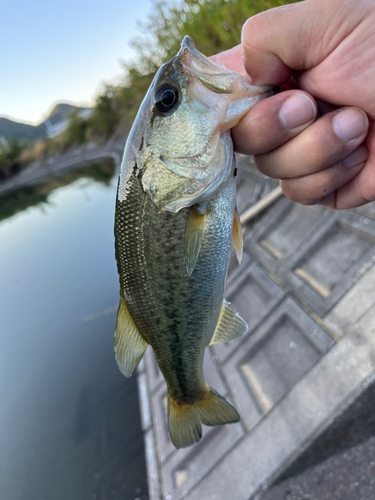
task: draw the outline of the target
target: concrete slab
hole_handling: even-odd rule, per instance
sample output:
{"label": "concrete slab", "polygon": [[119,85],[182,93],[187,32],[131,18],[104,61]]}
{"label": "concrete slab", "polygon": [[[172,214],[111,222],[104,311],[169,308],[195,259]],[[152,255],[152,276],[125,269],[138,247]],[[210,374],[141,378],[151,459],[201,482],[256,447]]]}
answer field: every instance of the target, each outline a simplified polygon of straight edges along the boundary
{"label": "concrete slab", "polygon": [[324,318],[324,323],[334,331],[338,337],[343,336],[348,329],[352,326],[370,309],[374,302],[375,292],[375,266],[373,265],[369,270],[350,290],[343,298]]}
{"label": "concrete slab", "polygon": [[375,219],[375,202],[372,202],[355,209],[355,212],[369,218],[374,219]]}
{"label": "concrete slab", "polygon": [[364,218],[353,212],[348,211],[341,213],[337,212],[316,230],[313,235],[304,241],[293,255],[277,270],[277,274],[293,291],[299,297],[322,318],[349,290],[372,265],[375,260],[375,221]]}
{"label": "concrete slab", "polygon": [[250,255],[254,256],[267,270],[276,273],[278,268],[284,263],[288,261],[291,255],[295,253],[304,240],[310,238],[327,219],[330,219],[333,213],[319,206],[309,207],[295,204],[283,197],[261,220],[256,229],[252,232],[246,234],[246,246],[249,250]]}

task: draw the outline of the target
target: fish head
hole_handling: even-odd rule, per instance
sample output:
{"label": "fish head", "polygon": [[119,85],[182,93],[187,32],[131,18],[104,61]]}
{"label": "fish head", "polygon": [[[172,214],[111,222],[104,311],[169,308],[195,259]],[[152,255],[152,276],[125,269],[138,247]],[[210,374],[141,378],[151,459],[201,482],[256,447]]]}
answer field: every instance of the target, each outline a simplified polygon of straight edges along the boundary
{"label": "fish head", "polygon": [[[253,86],[248,83],[238,74],[214,63],[198,51],[192,39],[187,36],[183,40],[178,54],[161,66],[156,74],[138,114],[126,146],[122,170],[137,167],[137,174],[141,180],[143,188],[160,210],[175,212],[199,202],[208,200],[225,187],[233,167],[233,149],[229,131],[256,103],[273,93],[273,88],[268,86]],[[126,192],[123,188],[126,174],[119,184],[119,196],[126,196]]]}

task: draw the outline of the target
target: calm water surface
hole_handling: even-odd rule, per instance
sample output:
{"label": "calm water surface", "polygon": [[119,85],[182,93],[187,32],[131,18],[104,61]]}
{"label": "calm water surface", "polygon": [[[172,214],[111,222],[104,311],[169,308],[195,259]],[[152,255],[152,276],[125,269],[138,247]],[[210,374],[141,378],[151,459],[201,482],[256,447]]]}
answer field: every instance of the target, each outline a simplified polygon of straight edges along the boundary
{"label": "calm water surface", "polygon": [[113,167],[107,164],[80,170],[43,185],[26,189],[0,199],[0,498],[6,500],[130,500],[147,498],[147,486],[136,382],[136,378],[126,379],[121,375],[114,360],[113,337],[118,296],[118,280],[114,257],[113,224],[116,181],[113,177]]}

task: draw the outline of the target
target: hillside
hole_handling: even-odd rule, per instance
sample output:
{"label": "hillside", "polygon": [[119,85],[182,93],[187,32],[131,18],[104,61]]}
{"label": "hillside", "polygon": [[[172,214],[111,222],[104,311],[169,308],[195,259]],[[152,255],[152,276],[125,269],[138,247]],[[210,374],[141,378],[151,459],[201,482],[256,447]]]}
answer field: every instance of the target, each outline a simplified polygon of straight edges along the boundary
{"label": "hillside", "polygon": [[55,124],[67,118],[74,111],[84,109],[73,105],[62,103],[60,103],[55,105],[45,121],[36,126],[31,125],[10,120],[6,118],[0,117],[0,136],[4,136],[8,140],[14,137],[19,139],[32,141],[38,139],[47,137],[45,122],[49,120],[51,124]]}
{"label": "hillside", "polygon": [[[48,120],[53,124],[66,119],[75,111],[79,111],[85,108],[78,107],[70,104],[62,103],[57,103],[53,108],[49,114],[47,119],[44,121]],[[43,126],[45,122],[42,123]]]}
{"label": "hillside", "polygon": [[8,140],[13,137],[17,137],[19,139],[28,140],[32,141],[33,140],[46,137],[46,129],[44,123],[34,126],[9,120],[9,119],[0,117],[0,136],[4,136]]}

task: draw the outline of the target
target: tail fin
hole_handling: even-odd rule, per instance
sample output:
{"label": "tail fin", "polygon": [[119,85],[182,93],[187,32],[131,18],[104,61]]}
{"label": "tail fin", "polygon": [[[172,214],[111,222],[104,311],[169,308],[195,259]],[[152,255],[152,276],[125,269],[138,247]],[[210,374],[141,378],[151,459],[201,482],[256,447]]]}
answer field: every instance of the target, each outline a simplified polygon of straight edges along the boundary
{"label": "tail fin", "polygon": [[198,401],[190,404],[184,404],[175,400],[168,396],[168,424],[170,437],[172,442],[176,448],[184,448],[198,442],[201,438],[202,434],[201,423],[210,426],[238,422],[240,417],[236,409],[213,389],[208,387],[206,396]]}
{"label": "tail fin", "polygon": [[209,426],[240,422],[240,417],[236,409],[213,389],[209,388],[208,397],[196,404],[202,424]]}

